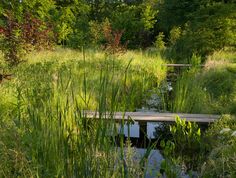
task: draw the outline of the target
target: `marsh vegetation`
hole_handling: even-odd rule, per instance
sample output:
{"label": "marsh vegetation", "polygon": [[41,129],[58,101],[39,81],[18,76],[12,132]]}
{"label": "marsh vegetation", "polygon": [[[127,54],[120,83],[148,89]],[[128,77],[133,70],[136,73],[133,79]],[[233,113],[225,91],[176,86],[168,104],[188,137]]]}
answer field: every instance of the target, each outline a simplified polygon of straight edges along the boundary
{"label": "marsh vegetation", "polygon": [[[155,177],[232,177],[236,177],[236,49],[236,22],[235,1],[221,1],[209,0],[192,2],[167,0],[161,1],[152,0],[142,1],[98,1],[76,0],[67,1],[55,0],[34,0],[8,1],[2,0],[0,6],[0,177],[138,177],[146,177],[151,174],[147,172],[148,159],[152,151],[158,148],[165,159],[156,167]],[[140,111],[147,111],[208,114],[219,114],[221,119],[203,129],[198,124],[187,122],[182,118],[177,118],[173,125],[166,124],[156,129],[156,139],[146,145],[145,152],[139,160],[136,159],[135,146],[130,137],[124,138],[124,130],[127,126],[123,119],[118,128],[113,118],[115,112]],[[191,64],[191,66],[179,70],[166,66],[167,63],[180,63]],[[98,111],[98,119],[89,118],[85,111]],[[104,112],[110,113],[104,118]],[[131,118],[128,125],[133,123]]]}

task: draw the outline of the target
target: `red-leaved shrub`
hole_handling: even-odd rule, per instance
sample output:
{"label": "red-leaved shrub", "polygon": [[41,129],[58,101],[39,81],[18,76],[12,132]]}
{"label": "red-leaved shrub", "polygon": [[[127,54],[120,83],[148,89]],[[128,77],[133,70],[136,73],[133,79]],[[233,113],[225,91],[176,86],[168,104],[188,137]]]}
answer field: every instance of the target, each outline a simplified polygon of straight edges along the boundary
{"label": "red-leaved shrub", "polygon": [[23,60],[22,56],[28,52],[35,50],[48,49],[52,47],[54,37],[53,33],[52,26],[35,17],[29,13],[25,13],[22,21],[17,20],[11,12],[7,12],[5,16],[5,25],[0,27],[0,33],[1,43],[2,43],[0,48],[3,52],[5,59],[9,64],[14,65],[18,64]]}

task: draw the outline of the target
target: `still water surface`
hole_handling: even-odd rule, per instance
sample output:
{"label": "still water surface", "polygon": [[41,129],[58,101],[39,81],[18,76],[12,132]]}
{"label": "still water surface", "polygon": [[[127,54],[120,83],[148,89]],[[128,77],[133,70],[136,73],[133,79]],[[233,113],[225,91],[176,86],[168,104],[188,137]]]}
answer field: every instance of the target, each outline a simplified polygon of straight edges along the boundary
{"label": "still water surface", "polygon": [[[139,131],[140,127],[138,123],[139,122],[135,122],[135,123],[131,125],[125,124],[124,127],[124,133],[127,138],[128,136],[128,127],[130,127],[130,137],[135,138],[139,138],[140,134],[139,136]],[[147,132],[148,138],[153,139],[156,137],[154,135],[155,131],[155,127],[161,126],[160,125],[160,124],[156,122],[147,122]],[[121,125],[119,125],[118,128],[119,133],[123,132],[121,130]]]}

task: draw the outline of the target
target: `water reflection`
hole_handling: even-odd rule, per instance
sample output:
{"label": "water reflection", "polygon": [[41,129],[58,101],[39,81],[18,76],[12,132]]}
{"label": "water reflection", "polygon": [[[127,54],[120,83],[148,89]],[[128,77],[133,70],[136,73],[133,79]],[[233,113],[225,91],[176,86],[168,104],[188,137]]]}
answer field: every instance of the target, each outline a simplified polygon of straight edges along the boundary
{"label": "water reflection", "polygon": [[[125,137],[128,137],[128,133],[130,129],[130,137],[133,138],[139,138],[140,136],[139,129],[140,131],[140,126],[138,122],[134,122],[134,124],[127,124],[127,122],[124,126],[124,133]],[[147,137],[151,139],[154,139],[155,137],[155,133],[156,129],[154,129],[160,126],[160,123],[156,122],[147,122]],[[119,133],[123,134],[122,133],[122,129],[121,124],[118,124],[118,129]]]}

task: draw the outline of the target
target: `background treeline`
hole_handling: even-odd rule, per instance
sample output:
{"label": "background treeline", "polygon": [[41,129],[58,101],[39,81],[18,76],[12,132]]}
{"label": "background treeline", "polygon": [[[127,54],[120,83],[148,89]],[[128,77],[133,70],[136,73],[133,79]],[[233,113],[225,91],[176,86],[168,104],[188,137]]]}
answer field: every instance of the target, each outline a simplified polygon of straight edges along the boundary
{"label": "background treeline", "polygon": [[0,7],[0,20],[1,48],[5,55],[5,58],[11,62],[16,63],[21,60],[21,55],[30,50],[35,49],[50,48],[53,44],[57,44],[73,48],[90,47],[100,47],[104,48],[109,44],[114,47],[121,45],[131,49],[144,48],[154,46],[160,50],[165,51],[168,57],[180,62],[188,62],[193,54],[204,56],[208,55],[214,51],[227,47],[236,47],[236,0],[177,0],[110,0],[1,0]]}

